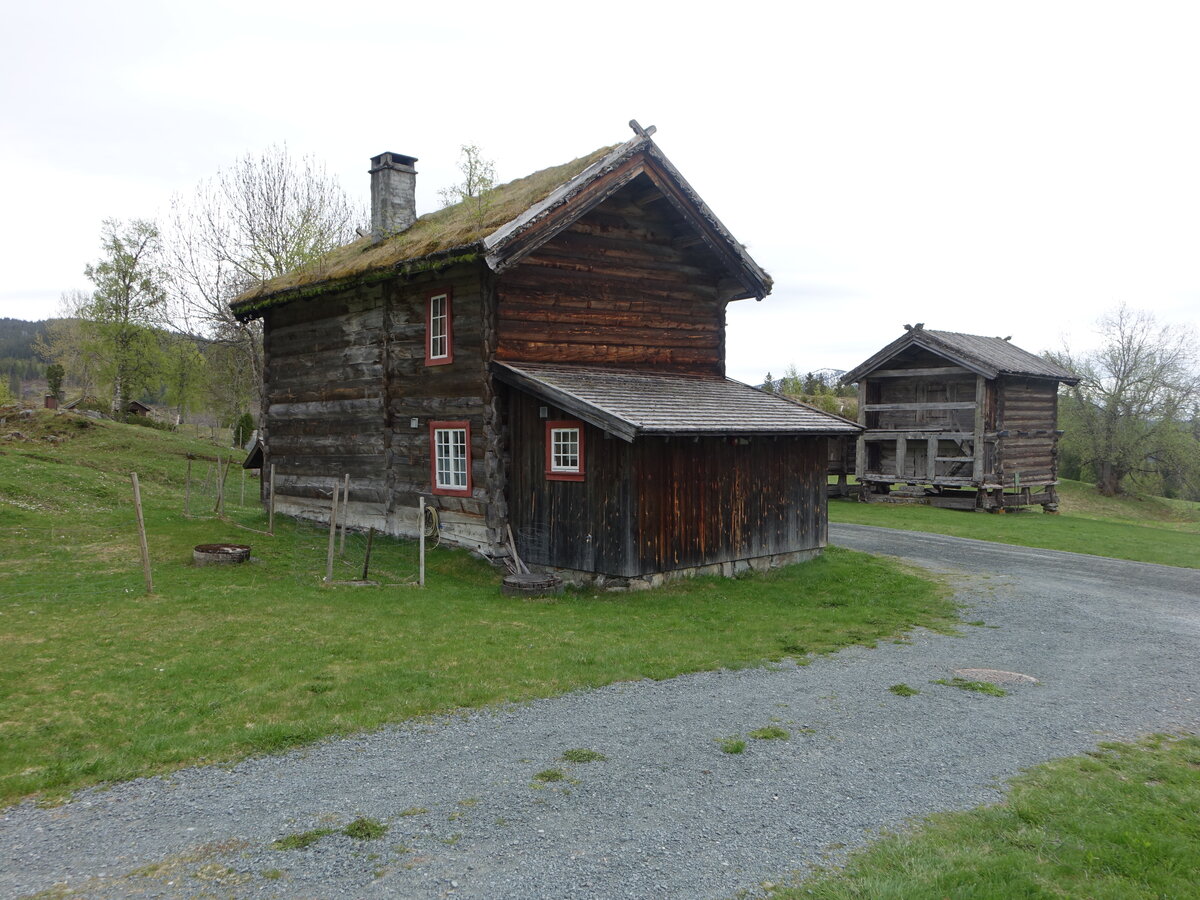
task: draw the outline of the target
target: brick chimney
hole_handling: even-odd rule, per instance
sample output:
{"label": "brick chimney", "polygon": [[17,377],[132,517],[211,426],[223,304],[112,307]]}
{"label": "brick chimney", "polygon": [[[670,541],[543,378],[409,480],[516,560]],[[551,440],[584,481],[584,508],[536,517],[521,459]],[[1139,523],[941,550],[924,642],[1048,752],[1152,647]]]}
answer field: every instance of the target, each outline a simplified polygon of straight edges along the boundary
{"label": "brick chimney", "polygon": [[416,220],[415,203],[415,158],[385,151],[371,159],[371,235],[377,240],[408,230]]}

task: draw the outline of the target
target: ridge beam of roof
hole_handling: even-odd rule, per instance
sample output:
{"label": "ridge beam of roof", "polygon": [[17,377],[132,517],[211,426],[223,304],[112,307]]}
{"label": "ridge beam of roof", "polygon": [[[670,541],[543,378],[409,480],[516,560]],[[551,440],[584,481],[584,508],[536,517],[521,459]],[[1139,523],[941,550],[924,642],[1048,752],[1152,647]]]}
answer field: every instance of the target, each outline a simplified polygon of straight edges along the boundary
{"label": "ridge beam of roof", "polygon": [[492,371],[499,380],[526,393],[542,398],[588,423],[632,444],[640,431],[635,423],[614,415],[575,395],[532,378],[500,361],[492,363]]}

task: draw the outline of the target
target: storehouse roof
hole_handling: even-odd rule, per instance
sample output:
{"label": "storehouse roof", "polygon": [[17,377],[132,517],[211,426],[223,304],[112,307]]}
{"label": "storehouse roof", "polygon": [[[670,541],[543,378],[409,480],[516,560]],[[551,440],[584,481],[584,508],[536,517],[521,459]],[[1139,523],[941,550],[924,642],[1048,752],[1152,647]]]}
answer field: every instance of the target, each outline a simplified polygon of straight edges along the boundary
{"label": "storehouse roof", "polygon": [[1079,379],[1070,372],[1047,360],[1011,344],[1008,339],[925,329],[923,324],[918,324],[858,366],[842,375],[841,381],[847,384],[856,382],[878,369],[912,346],[920,347],[954,362],[990,380],[1002,375],[1011,375],[1053,379],[1069,384],[1076,384]]}
{"label": "storehouse roof", "polygon": [[541,398],[595,426],[630,441],[641,435],[828,435],[857,433],[861,428],[853,422],[724,377],[672,374],[590,366],[494,362],[492,366],[496,379]]}

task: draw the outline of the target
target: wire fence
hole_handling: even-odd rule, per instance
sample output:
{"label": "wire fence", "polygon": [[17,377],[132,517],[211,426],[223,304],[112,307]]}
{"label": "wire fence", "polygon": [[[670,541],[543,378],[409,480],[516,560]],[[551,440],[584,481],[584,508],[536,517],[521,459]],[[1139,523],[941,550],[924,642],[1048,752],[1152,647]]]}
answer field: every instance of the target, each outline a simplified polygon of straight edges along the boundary
{"label": "wire fence", "polygon": [[[202,544],[251,546],[255,564],[269,566],[273,574],[300,586],[418,587],[424,584],[424,550],[437,545],[438,524],[434,510],[425,511],[425,539],[399,538],[348,522],[343,505],[346,477],[331,478],[325,498],[315,498],[304,519],[272,514],[269,477],[265,485],[257,470],[241,469],[239,451],[189,458],[182,478],[165,483],[161,477],[140,482],[135,497],[134,476],[98,471],[90,476],[89,491],[65,489],[54,506],[30,501],[28,509],[48,513],[56,520],[41,536],[20,525],[9,532],[15,551],[11,560],[5,560],[6,548],[0,545],[0,599],[37,601],[97,599],[178,590],[174,573],[194,561],[177,550],[181,534]],[[407,534],[417,533],[420,514],[414,511],[400,529]],[[334,531],[329,528],[329,514],[336,489],[338,508]],[[23,509],[22,500],[5,500]]]}

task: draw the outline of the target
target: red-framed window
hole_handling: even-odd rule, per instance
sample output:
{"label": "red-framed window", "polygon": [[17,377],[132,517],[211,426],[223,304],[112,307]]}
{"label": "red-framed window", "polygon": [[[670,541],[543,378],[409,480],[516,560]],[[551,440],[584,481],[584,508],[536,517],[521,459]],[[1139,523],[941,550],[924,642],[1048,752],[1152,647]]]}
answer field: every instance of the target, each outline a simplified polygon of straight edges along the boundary
{"label": "red-framed window", "polygon": [[449,288],[426,296],[426,365],[443,365],[453,362],[453,332],[452,295]]}
{"label": "red-framed window", "polygon": [[575,481],[583,481],[585,477],[585,452],[583,423],[576,420],[551,420],[546,422],[545,463],[545,473],[548,480]]}
{"label": "red-framed window", "polygon": [[432,493],[441,495],[470,496],[472,487],[470,449],[471,445],[470,423],[465,421],[434,421],[430,423],[431,481]]}

